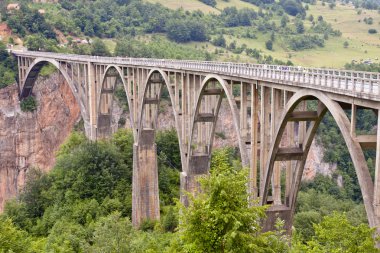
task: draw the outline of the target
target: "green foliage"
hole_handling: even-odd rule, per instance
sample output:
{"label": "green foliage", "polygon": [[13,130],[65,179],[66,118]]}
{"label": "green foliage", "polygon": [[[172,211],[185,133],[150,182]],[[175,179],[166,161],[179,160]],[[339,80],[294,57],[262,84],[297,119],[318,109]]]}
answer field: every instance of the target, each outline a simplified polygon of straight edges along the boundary
{"label": "green foliage", "polygon": [[368,32],[370,34],[376,34],[377,32],[377,30],[372,28],[373,29],[369,29]]}
{"label": "green foliage", "polygon": [[9,27],[11,27],[13,32],[23,37],[28,33],[34,34],[38,34],[42,37],[46,39],[56,39],[56,36],[51,25],[48,24],[44,16],[39,13],[38,10],[31,10],[27,4],[21,4],[21,8],[18,12],[6,13],[5,18]]}
{"label": "green foliage", "polygon": [[297,51],[301,50],[310,49],[318,47],[324,47],[324,40],[322,39],[317,35],[299,35],[297,36],[291,37],[289,40],[289,44],[291,49]]}
{"label": "green foliage", "polygon": [[261,234],[260,222],[265,216],[265,211],[266,207],[256,206],[249,206],[249,197],[246,190],[247,178],[247,171],[244,169],[237,171],[228,163],[228,153],[222,151],[214,154],[210,175],[199,180],[202,191],[195,197],[188,195],[190,199],[190,204],[188,208],[181,208],[180,226],[179,229],[183,242],[184,252],[249,252],[270,249],[275,252],[284,252],[286,242],[279,242],[280,239],[272,237],[268,234]]}
{"label": "green foliage", "polygon": [[301,19],[297,19],[295,23],[297,33],[302,34],[306,31],[305,30],[303,22]]}
{"label": "green foliage", "polygon": [[305,15],[305,10],[300,2],[293,0],[282,0],[280,3],[284,9],[286,13],[292,16],[297,16],[298,14],[303,15]]}
{"label": "green foliage", "polygon": [[[358,183],[356,173],[349,153],[342,135],[333,118],[330,113],[327,113],[322,122],[318,130],[318,140],[323,146],[325,150],[324,153],[324,161],[337,164],[338,170],[337,174],[342,176],[346,197],[359,202],[362,199],[360,187]],[[376,117],[372,110],[358,110],[357,115],[357,132],[363,134],[372,134],[377,121]],[[375,155],[373,151],[365,151],[364,153],[367,160]],[[372,174],[374,173],[373,168],[369,167]]]}
{"label": "green foliage", "polygon": [[92,44],[91,47],[91,55],[98,56],[111,56],[111,55],[105,44],[102,40],[98,39],[95,39]]}
{"label": "green foliage", "polygon": [[8,253],[9,252],[20,253],[29,252],[30,241],[29,240],[28,234],[26,232],[19,229],[15,226],[14,225],[11,220],[6,218],[0,217],[0,252]]}
{"label": "green foliage", "polygon": [[342,199],[338,196],[323,192],[318,191],[314,189],[302,190],[299,193],[294,221],[294,226],[299,239],[303,241],[307,241],[311,239],[314,234],[314,229],[313,224],[320,222],[324,216],[332,214],[333,211],[346,212],[351,218],[351,224],[358,225],[363,223],[367,223],[367,219],[364,207],[362,204],[358,204],[351,200],[346,199]]}
{"label": "green foliage", "polygon": [[159,156],[164,157],[165,157],[165,161],[161,161],[164,163],[168,166],[175,168],[180,171],[182,167],[181,165],[181,161],[179,145],[177,132],[173,127],[172,129],[164,131],[158,131],[156,137],[157,151]]}
{"label": "green foliage", "polygon": [[52,74],[57,71],[57,68],[53,65],[49,63],[49,64],[46,65],[41,68],[39,75],[43,77],[47,77],[51,75]]}
{"label": "green foliage", "polygon": [[[54,181],[51,193],[57,201],[61,201],[71,203],[78,199],[85,199],[89,198],[94,199],[100,202],[107,197],[115,197],[116,193],[113,191],[123,189],[126,193],[130,184],[125,183],[131,181],[131,172],[132,168],[126,166],[121,155],[114,146],[107,143],[101,142],[94,143],[86,142],[77,148],[72,153],[62,155],[58,157],[56,165],[52,173]],[[60,183],[65,181],[65,185]]]}
{"label": "green foliage", "polygon": [[47,239],[46,250],[49,252],[79,252],[84,250],[82,249],[86,249],[90,246],[86,241],[86,231],[84,227],[76,223],[69,221],[64,220],[60,220],[56,222],[51,230],[49,235]]}
{"label": "green foliage", "polygon": [[137,40],[131,39],[126,39],[118,41],[116,45],[115,52],[115,56],[132,57],[155,58],[180,59],[205,60],[210,55],[204,51],[185,47],[169,41],[163,39],[158,36],[154,36],[151,41],[145,43]]}
{"label": "green foliage", "polygon": [[0,41],[0,89],[14,83],[17,70],[16,66],[16,62],[14,58],[7,52],[6,47],[4,43]]}
{"label": "green foliage", "polygon": [[177,19],[179,20],[170,20],[167,24],[167,32],[168,38],[174,41],[182,43],[184,42],[195,41],[206,41],[207,39],[207,33],[206,28],[204,24],[198,21],[194,20],[188,21],[190,20],[183,20]]}
{"label": "green foliage", "polygon": [[128,218],[123,218],[119,212],[115,212],[105,217],[100,218],[93,226],[93,243],[90,248],[90,252],[132,252],[132,246],[130,243],[136,235],[136,232],[133,228],[131,223]]}
{"label": "green foliage", "polygon": [[268,50],[272,50],[273,48],[273,44],[272,40],[267,40],[269,41],[266,41],[265,45]]}
{"label": "green foliage", "polygon": [[28,97],[23,99],[20,103],[20,107],[23,112],[32,112],[36,110],[37,108],[37,101],[35,97],[33,96],[28,96]]}
{"label": "green foliage", "polygon": [[79,146],[85,143],[87,139],[86,138],[84,134],[84,133],[73,131],[65,141],[60,147],[57,153],[57,156],[67,155],[69,154]]}
{"label": "green foliage", "polygon": [[369,64],[359,63],[347,63],[345,66],[346,69],[358,70],[359,71],[376,72],[380,72],[380,63],[373,63]]}
{"label": "green foliage", "polygon": [[168,211],[165,216],[164,216],[162,220],[163,228],[164,228],[166,232],[174,232],[178,225],[178,218],[175,212],[173,206],[169,207]]}
{"label": "green foliage", "polygon": [[252,25],[252,20],[257,19],[258,15],[256,12],[251,9],[245,8],[239,10],[235,7],[228,7],[224,9],[223,10],[220,16],[220,17],[226,27],[248,26]]}
{"label": "green foliage", "polygon": [[216,46],[221,47],[226,47],[226,41],[223,35],[224,34],[219,34],[219,36],[217,36],[213,41],[212,39],[212,43]]}
{"label": "green foliage", "polygon": [[373,234],[374,230],[369,228],[367,224],[361,224],[357,226],[352,225],[345,214],[335,213],[330,216],[324,217],[321,223],[314,225],[315,231],[315,236],[305,244],[299,244],[294,245],[294,252],[330,252],[334,253],[347,252],[364,252],[362,253],[379,252],[375,245],[375,241],[373,238]]}
{"label": "green foliage", "polygon": [[25,38],[25,46],[29,49],[27,50],[36,51],[45,51],[58,52],[57,43],[56,41],[52,39],[48,39],[43,36],[44,35],[38,34],[30,34],[32,35],[27,35]]}
{"label": "green foliage", "polygon": [[198,0],[204,3],[213,7],[217,6],[216,5],[216,1],[214,0]]}

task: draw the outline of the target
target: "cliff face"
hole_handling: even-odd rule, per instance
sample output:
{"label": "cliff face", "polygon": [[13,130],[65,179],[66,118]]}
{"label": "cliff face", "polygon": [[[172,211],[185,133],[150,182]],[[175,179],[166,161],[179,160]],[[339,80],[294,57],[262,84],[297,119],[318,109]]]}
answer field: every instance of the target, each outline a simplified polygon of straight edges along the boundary
{"label": "cliff face", "polygon": [[29,168],[33,167],[37,167],[45,171],[49,170],[55,163],[55,152],[72,130],[74,125],[80,116],[80,110],[70,89],[62,77],[54,73],[51,77],[38,79],[34,88],[34,92],[38,102],[38,108],[36,112],[30,113],[25,113],[21,111],[18,96],[17,86],[13,85],[0,90],[0,211],[2,211],[5,200],[16,195],[20,188],[25,183],[25,175]]}

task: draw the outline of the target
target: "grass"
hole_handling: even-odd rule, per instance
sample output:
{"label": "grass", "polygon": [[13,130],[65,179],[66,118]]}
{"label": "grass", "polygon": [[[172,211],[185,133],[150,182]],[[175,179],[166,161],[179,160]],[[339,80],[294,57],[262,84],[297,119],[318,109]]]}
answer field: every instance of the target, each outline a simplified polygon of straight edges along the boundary
{"label": "grass", "polygon": [[249,8],[257,10],[259,9],[258,7],[249,3],[241,1],[242,0],[229,0],[228,2],[221,0],[216,0],[217,4],[215,8],[214,8],[203,3],[198,0],[145,0],[152,3],[159,3],[168,8],[173,9],[183,8],[185,10],[191,11],[200,10],[205,13],[220,13],[220,11],[227,7],[235,7],[238,9],[245,8]]}
{"label": "grass", "polygon": [[218,13],[219,11],[214,8],[203,3],[197,0],[147,0],[148,2],[155,3],[159,3],[168,8],[173,9],[183,8],[185,10],[191,11],[200,10],[206,13]]}

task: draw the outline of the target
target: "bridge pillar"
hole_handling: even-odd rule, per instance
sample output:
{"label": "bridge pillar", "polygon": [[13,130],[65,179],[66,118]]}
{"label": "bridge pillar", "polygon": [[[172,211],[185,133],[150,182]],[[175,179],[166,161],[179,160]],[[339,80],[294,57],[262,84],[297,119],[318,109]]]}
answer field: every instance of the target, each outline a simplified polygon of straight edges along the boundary
{"label": "bridge pillar", "polygon": [[140,134],[139,142],[134,144],[133,153],[133,171],[132,194],[132,222],[135,227],[139,227],[144,220],[160,220],[160,214],[159,195],[158,178],[157,153],[156,145],[154,142],[154,129],[144,130]]}
{"label": "bridge pillar", "polygon": [[90,62],[89,61],[87,65],[88,71],[88,99],[89,113],[89,117],[88,126],[86,130],[86,133],[90,140],[96,140],[97,138],[97,95],[96,97],[97,91],[97,84],[95,70],[95,66]]}
{"label": "bridge pillar", "polygon": [[188,167],[187,171],[181,173],[180,178],[181,190],[181,194],[180,198],[183,205],[188,206],[189,202],[187,195],[188,193],[195,195],[200,190],[200,186],[197,180],[200,176],[205,175],[208,173],[210,165],[210,156],[206,154],[200,155],[192,155],[189,160]]}

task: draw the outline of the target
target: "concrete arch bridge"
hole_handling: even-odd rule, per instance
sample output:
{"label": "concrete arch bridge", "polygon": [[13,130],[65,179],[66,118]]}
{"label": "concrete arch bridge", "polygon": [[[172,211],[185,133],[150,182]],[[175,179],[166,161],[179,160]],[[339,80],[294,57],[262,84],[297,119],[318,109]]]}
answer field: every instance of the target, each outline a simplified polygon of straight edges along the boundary
{"label": "concrete arch bridge", "polygon": [[[380,126],[374,135],[361,135],[357,133],[357,109],[370,108],[377,116],[380,124],[380,74],[331,69],[307,68],[284,66],[214,62],[88,56],[26,51],[12,51],[18,60],[20,98],[24,99],[32,94],[34,84],[40,70],[47,63],[53,64],[65,78],[81,108],[87,136],[93,140],[109,136],[113,131],[111,126],[112,106],[116,83],[122,82],[127,97],[134,138],[133,199],[133,223],[137,226],[145,219],[160,219],[158,186],[157,158],[155,140],[160,101],[163,89],[167,88],[172,106],[179,141],[182,165],[181,189],[191,191],[197,188],[196,178],[200,175],[207,173],[209,169],[216,124],[222,99],[226,99],[231,110],[241,156],[242,164],[250,168],[249,190],[254,198],[258,198],[261,204],[271,204],[265,228],[270,230],[277,215],[285,220],[287,230],[291,227],[302,174],[311,144],[320,123],[326,112],[330,111],[341,131],[351,156],[358,178],[370,226],[379,228],[380,214]],[[374,180],[370,175],[362,150],[376,148],[376,171]],[[285,185],[281,185],[281,175],[285,175]]]}

